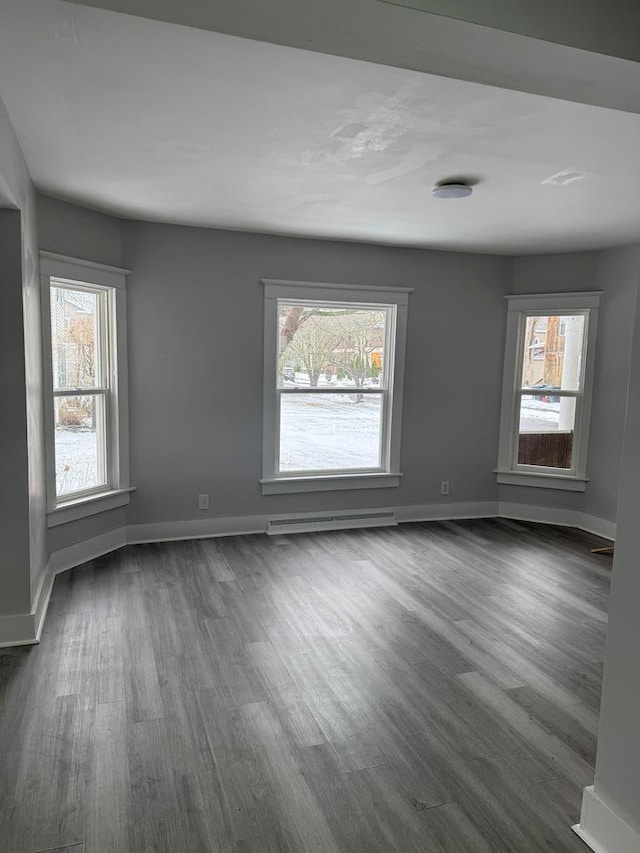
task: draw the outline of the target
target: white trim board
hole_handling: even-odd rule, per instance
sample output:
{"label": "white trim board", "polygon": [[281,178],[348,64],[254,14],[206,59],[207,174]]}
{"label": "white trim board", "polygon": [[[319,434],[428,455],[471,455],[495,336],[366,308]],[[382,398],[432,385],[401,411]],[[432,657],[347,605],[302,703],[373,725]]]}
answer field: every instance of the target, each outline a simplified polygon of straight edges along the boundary
{"label": "white trim board", "polygon": [[[127,534],[127,544],[136,544],[163,541],[261,533],[266,533],[269,520],[282,520],[292,516],[299,518],[310,519],[326,516],[328,511],[302,513],[298,512],[252,516],[226,517],[197,520],[128,525]],[[356,512],[394,512],[398,522],[463,519],[464,518],[489,518],[497,516],[497,504],[493,502],[478,502],[474,503],[454,503],[397,507],[381,507],[357,508],[353,510],[331,511],[332,516],[350,515]]]}
{"label": "white trim board", "polygon": [[636,853],[640,848],[640,834],[635,828],[631,826],[595,793],[593,785],[584,788],[580,823],[572,827],[573,831],[596,853]]}
{"label": "white trim board", "polygon": [[[31,613],[0,616],[0,647],[38,643],[55,575],[127,545],[180,540],[266,533],[269,521],[287,518],[294,514],[299,518],[313,518],[326,515],[326,512],[296,513],[225,517],[139,524],[120,527],[93,538],[54,552],[50,556]],[[394,507],[376,507],[331,512],[335,517],[362,511],[393,512],[398,523],[479,518],[505,518],[523,521],[574,527],[610,540],[615,540],[615,523],[576,511],[505,502],[484,501],[480,502],[444,502],[435,504]]]}
{"label": "white trim board", "polygon": [[0,616],[0,648],[35,644],[39,642],[42,629],[48,606],[53,584],[53,576],[47,568],[42,577],[34,599],[34,604],[30,613]]}
{"label": "white trim board", "polygon": [[120,527],[98,536],[54,552],[50,555],[48,563],[48,571],[52,577],[60,573],[118,549],[127,544],[127,527]]}
{"label": "white trim board", "polygon": [[55,552],[51,554],[34,600],[33,610],[29,613],[4,616],[0,617],[0,648],[13,646],[35,644],[39,642],[53,586],[55,575],[115,550],[127,544],[127,529],[123,527]]}
{"label": "white trim board", "polygon": [[497,516],[501,518],[561,526],[574,527],[611,541],[615,541],[616,531],[616,523],[575,510],[555,508],[499,501]]}

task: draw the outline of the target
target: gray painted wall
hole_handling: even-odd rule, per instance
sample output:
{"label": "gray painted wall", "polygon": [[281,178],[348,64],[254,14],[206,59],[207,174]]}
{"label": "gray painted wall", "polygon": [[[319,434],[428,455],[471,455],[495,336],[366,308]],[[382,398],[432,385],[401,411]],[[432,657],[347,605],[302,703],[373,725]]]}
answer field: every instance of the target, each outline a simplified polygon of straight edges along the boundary
{"label": "gray painted wall", "polygon": [[638,37],[640,33],[640,11],[636,0],[608,0],[607,4],[599,0],[563,0],[562,4],[553,0],[447,0],[384,0],[390,3],[531,37],[596,52],[634,60],[638,59]]}
{"label": "gray painted wall", "polygon": [[[10,330],[2,343],[3,357],[7,358],[15,377],[20,377],[23,387],[14,400],[15,408],[8,409],[3,420],[0,441],[4,454],[8,448],[26,447],[26,457],[21,453],[9,462],[13,480],[3,475],[4,488],[15,490],[17,502],[26,488],[28,505],[24,510],[13,507],[12,514],[1,518],[3,543],[17,537],[13,547],[3,549],[0,579],[0,612],[29,612],[44,573],[47,555],[45,534],[46,500],[44,457],[38,244],[35,210],[35,195],[23,156],[4,106],[0,100],[0,196],[20,212],[19,248],[17,244],[15,214],[6,220],[6,249],[12,278],[10,282],[2,281],[2,299],[10,299],[9,313],[3,317]],[[22,531],[25,524],[28,531],[26,551]],[[15,568],[5,570],[5,560]],[[18,288],[18,275],[21,279],[21,292]],[[3,293],[8,283],[9,293]],[[25,599],[25,573],[27,594]],[[17,526],[13,532],[13,521]]]}
{"label": "gray painted wall", "polygon": [[[640,246],[601,252],[536,256],[514,259],[294,239],[128,222],[40,196],[38,207],[41,248],[129,268],[129,326],[132,481],[138,487],[129,507],[49,530],[48,545],[50,552],[130,522],[153,522],[281,512],[441,502],[439,481],[451,480],[450,502],[493,500],[574,509],[614,522],[615,516],[634,308],[640,272]],[[403,434],[403,482],[399,489],[262,497],[258,482],[261,467],[262,277],[412,285]],[[495,487],[494,476],[504,317],[503,293],[603,289],[588,470],[591,481],[585,494],[510,486]],[[211,493],[211,510],[205,514],[196,509],[196,494]],[[238,323],[246,330],[244,346],[239,342]],[[221,366],[232,361],[232,375]]]}
{"label": "gray painted wall", "polygon": [[[119,219],[39,194],[37,198],[37,214],[40,249],[85,260],[121,267],[123,263],[121,223]],[[126,524],[126,510],[122,508],[92,516],[85,519],[51,528],[47,531],[47,548],[50,553],[97,536]]]}
{"label": "gray painted wall", "polygon": [[513,293],[603,290],[599,320],[594,390],[587,475],[591,478],[585,494],[526,487],[500,486],[499,500],[577,510],[610,521],[615,521],[628,380],[630,366],[634,311],[640,276],[640,245],[599,252],[526,257],[515,259]]}
{"label": "gray painted wall", "polygon": [[24,333],[22,320],[22,273],[21,216],[18,210],[0,210],[0,380],[3,390],[0,411],[0,462],[2,473],[0,480],[0,518],[2,526],[2,548],[0,560],[0,614],[23,612],[28,610],[30,602],[29,567],[29,518],[28,459],[24,362]]}
{"label": "gray painted wall", "polygon": [[[130,523],[207,518],[207,513],[197,511],[197,494],[211,493],[211,517],[440,502],[439,481],[451,480],[451,501],[495,501],[497,490],[493,471],[496,455],[506,303],[501,296],[509,290],[512,264],[510,259],[295,239],[130,222],[123,225],[125,264],[133,270],[128,283],[128,310],[132,480],[136,487],[129,510]],[[410,305],[401,467],[404,475],[400,488],[315,494],[262,496],[258,480],[261,474],[263,305],[262,277],[414,287]]]}
{"label": "gray painted wall", "polygon": [[40,249],[81,259],[114,266],[122,267],[122,244],[121,221],[114,217],[38,194],[37,199],[37,212]]}
{"label": "gray painted wall", "polygon": [[[638,569],[638,508],[640,504],[640,302],[638,302],[634,325],[634,338],[627,418],[624,441],[618,525],[609,610],[609,624],[605,657],[602,703],[599,726],[594,792],[614,812],[640,833],[640,786],[637,781],[640,764],[640,738],[637,733],[640,716],[640,620],[637,615],[640,598],[640,573]],[[612,839],[601,837],[603,826],[589,824],[590,814],[583,814],[583,826],[604,849],[616,849],[615,844],[609,847]]]}

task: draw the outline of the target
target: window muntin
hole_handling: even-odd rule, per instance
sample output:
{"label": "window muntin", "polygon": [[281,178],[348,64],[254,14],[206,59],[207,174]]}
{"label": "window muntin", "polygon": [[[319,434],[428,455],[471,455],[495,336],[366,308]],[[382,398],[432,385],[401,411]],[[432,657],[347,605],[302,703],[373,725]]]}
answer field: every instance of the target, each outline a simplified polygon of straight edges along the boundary
{"label": "window muntin", "polygon": [[390,414],[390,391],[392,383],[392,359],[385,356],[391,352],[395,326],[395,305],[279,299],[277,303],[278,363],[276,387],[277,433],[275,475],[382,472],[388,469],[388,449],[386,439]]}
{"label": "window muntin", "polygon": [[113,355],[115,343],[112,339],[115,289],[64,280],[52,277],[50,281],[51,337],[51,358],[53,387],[55,484],[56,503],[111,489],[113,485],[113,463],[110,438],[113,401]]}

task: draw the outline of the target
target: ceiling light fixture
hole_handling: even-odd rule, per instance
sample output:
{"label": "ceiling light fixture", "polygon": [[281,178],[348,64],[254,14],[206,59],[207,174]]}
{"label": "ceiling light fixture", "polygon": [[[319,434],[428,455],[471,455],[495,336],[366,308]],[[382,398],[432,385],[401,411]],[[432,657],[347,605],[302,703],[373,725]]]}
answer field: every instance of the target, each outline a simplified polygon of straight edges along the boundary
{"label": "ceiling light fixture", "polygon": [[435,186],[432,191],[432,196],[435,198],[444,198],[448,199],[455,198],[462,198],[472,196],[473,188],[467,184],[455,182],[450,183],[443,183]]}

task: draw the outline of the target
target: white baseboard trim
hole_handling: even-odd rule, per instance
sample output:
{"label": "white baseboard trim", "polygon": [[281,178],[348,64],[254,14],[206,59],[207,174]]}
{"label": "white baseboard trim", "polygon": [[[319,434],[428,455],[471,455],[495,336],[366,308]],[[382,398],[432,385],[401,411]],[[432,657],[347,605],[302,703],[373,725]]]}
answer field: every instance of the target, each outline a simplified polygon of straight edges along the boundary
{"label": "white baseboard trim", "polygon": [[502,518],[563,526],[574,527],[611,541],[615,541],[616,529],[616,524],[601,518],[577,511],[568,509],[554,508],[499,501],[497,515]]}
{"label": "white baseboard trim", "polygon": [[47,569],[43,574],[38,591],[36,595],[33,611],[34,617],[35,637],[37,642],[39,642],[51,595],[54,579],[54,575],[49,571],[47,565]]}
{"label": "white baseboard trim", "polygon": [[[39,639],[55,575],[129,544],[137,544],[179,540],[265,533],[270,520],[287,518],[290,514],[240,516],[138,524],[118,528],[96,537],[54,552],[50,556],[31,613],[0,616],[0,647],[37,643]],[[398,523],[501,517],[518,520],[575,527],[611,540],[615,539],[615,523],[576,511],[505,502],[484,501],[480,502],[448,502],[385,508],[394,512]],[[296,517],[312,518],[326,515],[326,511],[314,513],[295,513]]]}
{"label": "white baseboard trim", "polygon": [[[186,539],[265,533],[270,520],[280,520],[292,516],[309,520],[325,516],[327,512],[297,512],[278,514],[216,518],[129,525],[127,529],[127,544],[135,544]],[[394,512],[398,522],[442,520],[495,517],[497,513],[497,502],[477,502],[475,503],[448,503],[428,505],[416,505],[401,507],[374,507],[376,512]],[[331,511],[336,517],[358,511],[366,512],[366,510]]]}
{"label": "white baseboard trim", "polygon": [[257,516],[224,517],[167,522],[147,523],[129,525],[127,529],[127,544],[137,544],[236,535],[264,533],[270,516]]}
{"label": "white baseboard trim", "polygon": [[54,552],[50,555],[48,563],[48,572],[52,576],[94,559],[105,554],[118,549],[127,544],[127,527],[120,527],[95,537]]}
{"label": "white baseboard trim", "polygon": [[395,508],[396,517],[399,523],[411,522],[455,520],[482,518],[493,518],[498,516],[498,503],[493,501],[478,502],[442,503],[426,505],[413,505]]}
{"label": "white baseboard trim", "polygon": [[31,645],[39,642],[53,584],[53,577],[48,571],[44,571],[37,590],[31,612],[23,614],[9,615],[0,617],[0,648],[22,645]]}
{"label": "white baseboard trim", "polygon": [[49,602],[55,575],[115,550],[127,544],[127,529],[123,527],[55,552],[50,555],[46,569],[43,573],[34,601],[33,608],[30,613],[10,615],[0,617],[0,648],[32,644],[39,642]]}
{"label": "white baseboard trim", "polygon": [[572,827],[573,831],[596,853],[637,853],[640,849],[640,832],[631,826],[596,794],[593,786],[584,788],[580,823]]}
{"label": "white baseboard trim", "polygon": [[24,645],[30,645],[38,642],[36,635],[34,613],[26,613],[24,614],[11,614],[0,617],[0,648]]}

